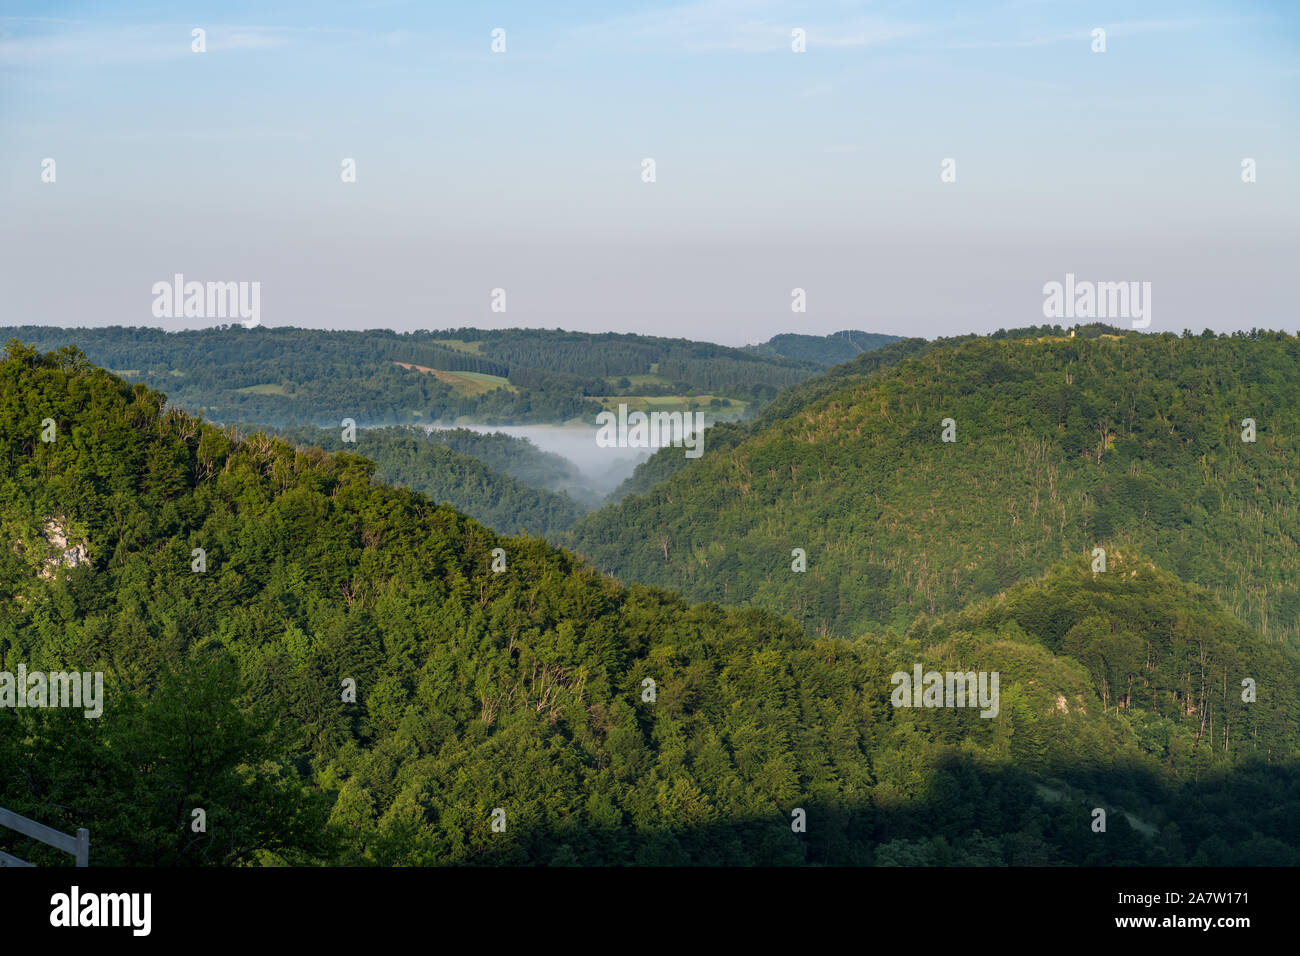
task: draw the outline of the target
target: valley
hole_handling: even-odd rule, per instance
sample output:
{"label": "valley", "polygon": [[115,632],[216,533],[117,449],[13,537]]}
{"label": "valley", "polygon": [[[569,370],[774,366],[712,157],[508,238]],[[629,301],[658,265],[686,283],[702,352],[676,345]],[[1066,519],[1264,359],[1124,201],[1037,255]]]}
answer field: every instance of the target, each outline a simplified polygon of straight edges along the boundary
{"label": "valley", "polygon": [[[0,555],[0,668],[103,673],[103,715],[0,707],[0,765],[40,766],[38,776],[0,778],[0,804],[68,829],[92,819],[99,862],[156,865],[708,864],[713,865],[1295,865],[1300,848],[1291,822],[1300,796],[1300,663],[1295,628],[1296,339],[1290,335],[1072,337],[1035,330],[1005,336],[894,343],[787,389],[751,420],[712,426],[698,461],[669,448],[640,465],[647,491],[606,497],[584,469],[537,425],[521,436],[483,428],[363,427],[346,443],[339,428],[206,423],[65,348],[47,353],[12,341],[0,366],[3,532],[13,542],[37,542],[54,515],[76,536],[79,560],[53,565],[30,543]],[[929,674],[967,682],[976,706],[933,706]],[[190,804],[218,823],[204,840],[181,839]],[[897,704],[898,674],[926,676],[908,703]],[[1260,426],[1251,444],[1237,424],[1249,411]],[[956,421],[956,442],[940,440],[943,417]],[[6,846],[51,863],[37,845]],[[1089,827],[1105,809],[1106,838]]]}

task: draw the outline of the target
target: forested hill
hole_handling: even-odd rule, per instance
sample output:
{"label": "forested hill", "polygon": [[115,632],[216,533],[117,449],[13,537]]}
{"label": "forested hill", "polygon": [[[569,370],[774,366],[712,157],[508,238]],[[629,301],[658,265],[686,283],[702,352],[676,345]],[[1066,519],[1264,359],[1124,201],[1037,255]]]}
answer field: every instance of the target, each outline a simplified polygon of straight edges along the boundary
{"label": "forested hill", "polygon": [[[12,342],[0,367],[0,519],[11,548],[0,548],[0,670],[103,670],[108,679],[104,712],[0,708],[0,804],[64,830],[91,827],[95,865],[308,864],[687,864],[1297,864],[1296,656],[1259,636],[1137,554],[1115,553],[1107,575],[1074,561],[986,606],[916,623],[904,639],[819,640],[765,611],[689,605],[671,594],[615,582],[539,541],[500,536],[413,491],[374,483],[368,459],[295,447],[258,433],[244,441],[164,407],[164,396],[96,370],[73,350],[44,355]],[[1000,671],[999,713],[891,707],[892,675],[919,666]],[[3,849],[54,866],[60,854],[5,833]],[[1234,697],[1243,675],[1258,680],[1257,702]],[[1099,805],[1111,814],[1105,838],[1090,829]],[[191,809],[204,808],[208,830],[195,837]]]}
{"label": "forested hill", "polygon": [[[0,805],[64,830],[89,827],[94,865],[539,863],[1212,864],[1299,864],[1295,655],[1248,632],[1213,602],[1128,552],[1115,552],[1111,573],[1095,576],[1077,561],[967,615],[917,621],[906,638],[817,639],[768,612],[697,605],[639,585],[624,586],[535,539],[503,537],[420,494],[373,482],[373,464],[355,455],[299,448],[260,434],[241,441],[165,406],[163,395],[95,369],[73,350],[45,355],[12,342],[0,367],[0,524],[9,546],[0,548],[0,670],[104,671],[107,697],[100,718],[69,709],[0,708],[0,769]],[[891,707],[892,675],[917,665],[998,670],[1002,679],[999,712]],[[60,854],[4,832],[0,848],[54,866]],[[1259,680],[1255,703],[1219,695],[1243,676]],[[1098,806],[1111,814],[1104,836],[1091,830]],[[207,815],[201,835],[191,828],[195,808]]]}
{"label": "forested hill", "polygon": [[[1089,338],[1049,336],[976,338],[950,343],[895,343],[784,393],[753,426],[719,429],[704,454],[643,492],[589,515],[576,525],[570,542],[601,569],[622,577],[677,589],[694,599],[751,602],[790,613],[809,627],[843,635],[883,625],[902,626],[918,611],[941,611],[999,591],[1065,557],[1101,546],[1138,546],[1179,577],[1210,587],[1237,615],[1276,639],[1300,639],[1300,512],[1295,485],[1300,472],[1300,348],[1295,337],[1280,333],[1177,336],[1128,334]],[[807,573],[790,572],[795,547],[808,553]],[[1247,418],[1255,420],[1256,441],[1242,441]],[[943,441],[944,419],[953,419],[952,442]],[[642,467],[651,475],[663,452]]]}
{"label": "forested hill", "polygon": [[[744,422],[722,421],[709,430],[708,447],[712,452],[732,448],[776,422],[792,415],[826,395],[854,384],[867,382],[874,376],[906,359],[930,350],[956,347],[963,343],[983,338],[973,333],[930,340],[919,338],[897,339],[865,352],[816,376],[784,389],[752,418]],[[693,462],[672,449],[664,449],[642,463],[611,497],[614,502],[630,494],[642,494]],[[999,331],[988,337],[996,341],[1008,339],[1075,336],[1089,338],[1118,334],[1119,329],[1100,323],[1089,323],[1076,326],[1068,331],[1059,326],[1043,326]]]}
{"label": "forested hill", "polygon": [[601,409],[622,400],[635,407],[676,399],[681,409],[702,408],[716,418],[737,417],[770,400],[782,388],[819,373],[818,363],[688,340],[610,333],[600,334],[531,329],[487,330],[464,328],[439,332],[335,331],[232,326],[169,333],[153,327],[69,329],[35,326],[0,328],[0,341],[13,337],[44,350],[74,345],[100,366],[163,391],[182,409],[222,422],[252,421],[281,427],[302,424],[334,426],[347,417],[362,425],[472,421],[489,424],[560,422],[578,418],[592,419]]}
{"label": "forested hill", "polygon": [[[418,426],[399,426],[355,430],[355,441],[344,442],[342,430],[307,426],[278,430],[254,426],[240,426],[238,432],[250,434],[261,429],[296,445],[356,453],[376,462],[376,480],[417,490],[434,502],[445,502],[478,521],[505,534],[525,533],[549,538],[558,536],[578,519],[587,508],[565,493],[534,487],[444,443],[439,432],[430,433]],[[541,474],[554,475],[557,471],[550,458],[532,445],[537,457],[522,461],[523,471],[540,462],[549,468]],[[511,445],[478,443],[458,434],[451,436],[458,445],[503,451]],[[498,460],[508,460],[505,454],[498,454]]]}
{"label": "forested hill", "polygon": [[591,490],[581,472],[573,462],[555,453],[544,451],[527,439],[498,432],[479,432],[464,428],[433,429],[429,434],[429,440],[445,445],[454,451],[478,459],[497,471],[507,474],[532,487],[554,491],[564,491],[579,499],[587,500],[597,493]]}
{"label": "forested hill", "polygon": [[823,336],[792,333],[780,334],[759,345],[747,346],[746,350],[755,354],[811,361],[824,366],[832,366],[851,360],[863,352],[870,351],[899,340],[899,336],[853,330],[847,330]]}

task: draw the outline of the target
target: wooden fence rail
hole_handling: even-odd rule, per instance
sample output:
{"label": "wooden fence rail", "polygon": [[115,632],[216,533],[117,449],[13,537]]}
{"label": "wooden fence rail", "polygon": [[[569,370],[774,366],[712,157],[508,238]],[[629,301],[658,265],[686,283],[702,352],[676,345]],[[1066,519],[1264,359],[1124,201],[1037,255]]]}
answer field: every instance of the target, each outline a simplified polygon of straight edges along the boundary
{"label": "wooden fence rail", "polygon": [[[0,807],[0,825],[73,855],[76,867],[88,867],[89,849],[89,830],[80,827],[74,837]],[[8,854],[0,851],[0,867],[28,867],[34,865]]]}

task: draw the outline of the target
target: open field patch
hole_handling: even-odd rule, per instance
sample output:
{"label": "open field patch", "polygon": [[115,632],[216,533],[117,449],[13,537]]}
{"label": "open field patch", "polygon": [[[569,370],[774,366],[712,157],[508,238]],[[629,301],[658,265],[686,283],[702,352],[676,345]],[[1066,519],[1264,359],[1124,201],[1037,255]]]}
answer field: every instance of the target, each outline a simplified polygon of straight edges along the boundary
{"label": "open field patch", "polygon": [[479,395],[497,388],[504,388],[513,392],[518,391],[517,387],[512,385],[503,377],[474,372],[441,370],[400,362],[394,362],[400,367],[429,374],[450,385],[457,393],[470,396]]}
{"label": "open field patch", "polygon": [[290,394],[281,384],[265,383],[240,388],[236,390],[238,393],[247,394],[288,396]]}

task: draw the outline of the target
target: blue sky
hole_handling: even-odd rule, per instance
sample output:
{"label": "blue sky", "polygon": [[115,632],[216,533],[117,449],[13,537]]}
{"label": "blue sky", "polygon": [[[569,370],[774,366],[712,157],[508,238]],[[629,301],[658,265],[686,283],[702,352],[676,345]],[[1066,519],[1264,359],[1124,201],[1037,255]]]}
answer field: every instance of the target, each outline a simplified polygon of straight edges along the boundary
{"label": "blue sky", "polygon": [[[740,345],[783,331],[826,332],[848,327],[926,336],[1042,322],[1042,285],[1072,272],[1086,279],[1153,282],[1152,329],[1297,327],[1288,281],[1300,254],[1300,4],[1273,2],[976,2],[794,3],[715,0],[681,3],[47,3],[0,2],[0,290],[8,324],[152,324],[150,286],[162,278],[261,281],[263,323],[345,328],[523,325],[684,335]],[[488,310],[494,287],[508,290],[507,314]],[[791,288],[807,289],[808,312],[790,312]],[[342,158],[357,160],[357,182],[340,182]],[[940,161],[956,159],[957,182],[940,182]],[[1256,159],[1257,182],[1241,183],[1242,158]],[[807,31],[807,53],[791,52],[792,29]],[[41,183],[41,161],[56,160],[57,182]],[[506,30],[506,53],[490,51],[492,29]],[[193,28],[206,29],[206,53],[191,52]],[[657,182],[640,181],[644,157],[655,158]],[[1106,53],[1093,53],[1092,29],[1106,30]]]}

